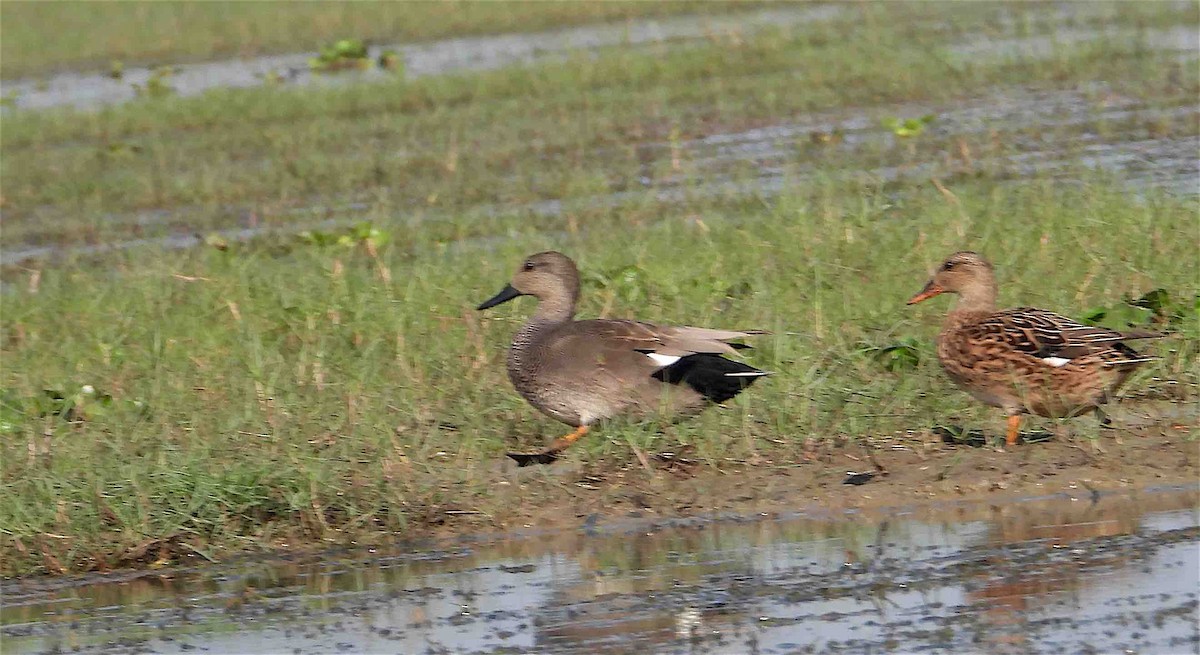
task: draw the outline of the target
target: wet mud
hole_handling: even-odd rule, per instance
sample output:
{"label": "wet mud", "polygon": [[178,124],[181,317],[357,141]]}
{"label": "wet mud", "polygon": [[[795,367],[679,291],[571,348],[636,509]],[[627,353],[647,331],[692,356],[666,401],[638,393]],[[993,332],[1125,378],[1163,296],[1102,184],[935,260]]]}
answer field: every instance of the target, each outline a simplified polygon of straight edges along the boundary
{"label": "wet mud", "polygon": [[[684,447],[653,452],[645,464],[608,457],[598,463],[573,455],[551,466],[519,469],[507,461],[462,473],[493,490],[480,506],[431,507],[423,525],[332,551],[297,551],[266,559],[250,556],[221,565],[182,566],[77,576],[31,577],[4,580],[0,632],[4,652],[389,652],[422,653],[630,652],[749,653],[926,651],[935,652],[1197,652],[1200,552],[1200,484],[1195,403],[1145,400],[1111,412],[1120,427],[1097,440],[1030,424],[1022,445],[998,451],[996,434],[958,440],[939,430],[809,444],[773,459],[703,464]],[[852,475],[866,473],[860,484],[847,484]]]}
{"label": "wet mud", "polygon": [[1068,494],[978,502],[946,502],[849,512],[833,510],[670,521],[592,521],[572,529],[524,536],[449,540],[435,547],[338,553],[310,562],[262,560],[227,566],[144,573],[134,576],[6,583],[0,631],[5,653],[70,652],[105,653],[178,652],[630,653],[1026,652],[1195,652],[1200,643],[1196,619],[1200,550],[1200,489],[1194,484],[1133,492]]}

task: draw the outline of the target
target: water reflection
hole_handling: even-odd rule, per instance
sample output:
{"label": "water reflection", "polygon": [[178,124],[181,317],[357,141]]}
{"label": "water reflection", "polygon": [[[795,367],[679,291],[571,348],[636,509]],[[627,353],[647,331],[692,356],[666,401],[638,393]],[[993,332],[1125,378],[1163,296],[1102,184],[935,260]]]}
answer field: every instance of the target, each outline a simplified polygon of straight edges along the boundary
{"label": "water reflection", "polygon": [[[1128,648],[1170,651],[1200,641],[1195,622],[1198,541],[1197,488],[1162,493],[1050,499],[1002,504],[969,504],[885,514],[714,522],[692,521],[664,528],[638,524],[608,526],[595,535],[567,532],[441,550],[379,555],[367,560],[339,557],[313,563],[263,562],[52,589],[44,581],[5,584],[1,634],[5,653],[25,653],[78,648],[85,652],[181,651],[200,646],[215,652],[339,651],[440,652],[796,652],[941,649],[1010,652]],[[1143,633],[1119,627],[1128,622],[1156,625]],[[1105,629],[1120,633],[1115,641],[1103,636]]]}
{"label": "water reflection", "polygon": [[1026,566],[1023,560],[1001,575],[986,570],[973,577],[977,585],[967,595],[968,602],[983,608],[981,618],[988,628],[985,641],[989,651],[999,653],[1021,653],[1036,650],[1029,640],[1031,620],[1038,620],[1038,609],[1055,602],[1079,606],[1095,571],[1121,571],[1135,555],[1124,549],[1109,553],[1102,538],[1134,534],[1138,530],[1141,513],[1137,505],[1125,497],[1098,497],[1084,502],[1059,504],[1033,511],[1021,504],[998,507],[989,527],[988,542],[995,544],[1032,544],[1035,548],[1056,549],[1072,549],[1077,542],[1099,542],[1086,552],[1087,557],[1072,557],[1065,563],[1061,558],[1039,557],[1034,550]]}

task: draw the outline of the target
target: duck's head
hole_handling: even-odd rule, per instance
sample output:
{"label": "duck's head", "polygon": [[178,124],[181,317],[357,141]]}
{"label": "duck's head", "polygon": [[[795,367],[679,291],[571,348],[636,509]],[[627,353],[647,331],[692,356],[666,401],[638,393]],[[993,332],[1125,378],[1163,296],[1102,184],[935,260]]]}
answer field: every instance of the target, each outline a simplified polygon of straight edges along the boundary
{"label": "duck's head", "polygon": [[547,251],[528,256],[520,266],[509,284],[496,295],[478,306],[479,310],[488,309],[523,295],[535,296],[539,301],[564,302],[573,307],[579,293],[580,283],[578,271],[573,261],[567,256],[555,251]]}
{"label": "duck's head", "polygon": [[994,290],[994,273],[991,265],[981,254],[971,251],[961,251],[953,254],[945,260],[935,272],[921,291],[908,300],[907,304],[912,305],[943,293],[951,293],[967,296],[972,296]]}

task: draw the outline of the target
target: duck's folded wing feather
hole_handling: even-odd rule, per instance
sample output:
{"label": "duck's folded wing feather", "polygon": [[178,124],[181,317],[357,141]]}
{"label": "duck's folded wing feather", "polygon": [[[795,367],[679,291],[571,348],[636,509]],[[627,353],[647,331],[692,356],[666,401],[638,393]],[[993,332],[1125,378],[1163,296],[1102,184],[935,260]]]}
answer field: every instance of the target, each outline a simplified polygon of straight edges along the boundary
{"label": "duck's folded wing feather", "polygon": [[1147,331],[1132,331],[1122,332],[1102,327],[1085,325],[1068,317],[1050,311],[1023,307],[995,313],[968,327],[968,339],[1001,344],[1016,351],[1048,361],[1054,365],[1077,358],[1113,350],[1122,341],[1160,337],[1164,335]]}
{"label": "duck's folded wing feather", "polygon": [[722,330],[684,326],[659,326],[637,321],[597,319],[573,323],[572,336],[606,343],[605,349],[623,349],[648,355],[658,366],[667,366],[680,358],[695,354],[735,354],[737,349],[726,341],[763,333],[759,331],[744,331]]}
{"label": "duck's folded wing feather", "polygon": [[736,354],[737,348],[726,341],[744,338],[750,333],[735,331],[682,326],[658,328],[657,332],[662,345],[660,352],[679,355],[684,355],[705,353],[710,354]]}

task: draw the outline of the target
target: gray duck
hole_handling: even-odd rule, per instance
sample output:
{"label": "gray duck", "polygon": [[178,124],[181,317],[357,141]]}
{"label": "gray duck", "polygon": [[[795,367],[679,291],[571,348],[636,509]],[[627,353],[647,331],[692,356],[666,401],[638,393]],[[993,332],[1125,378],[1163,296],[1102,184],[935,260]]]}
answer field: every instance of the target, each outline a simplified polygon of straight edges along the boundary
{"label": "gray duck", "polygon": [[633,320],[594,319],[581,321],[574,318],[580,291],[580,277],[574,261],[559,252],[547,251],[528,256],[504,290],[478,306],[481,311],[525,295],[538,299],[537,310],[515,334],[507,357],[507,373],[517,392],[536,408],[550,417],[577,428],[537,453],[508,453],[520,466],[549,463],[596,424],[618,416],[635,418],[656,415],[679,417],[694,415],[709,405],[730,400],[767,372],[724,357],[749,346],[728,342],[764,332],[756,330],[739,331],[680,326],[671,328]]}

